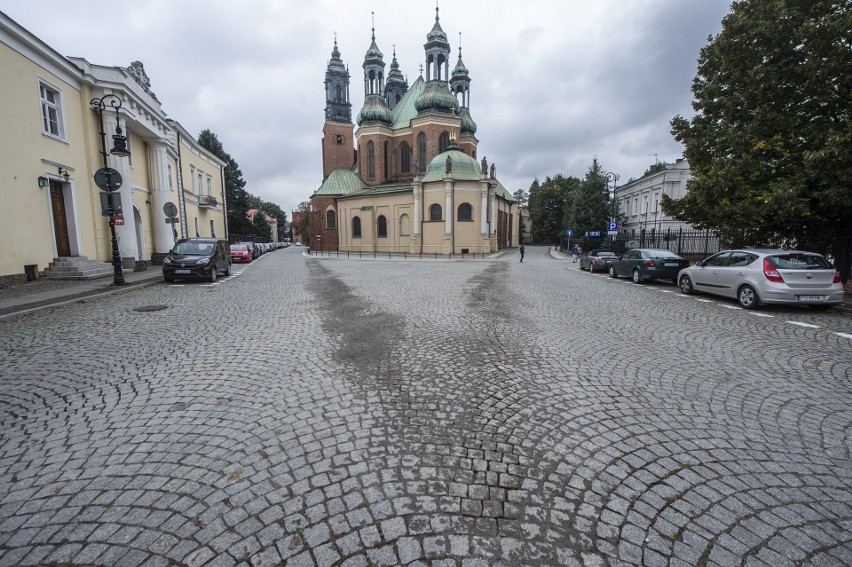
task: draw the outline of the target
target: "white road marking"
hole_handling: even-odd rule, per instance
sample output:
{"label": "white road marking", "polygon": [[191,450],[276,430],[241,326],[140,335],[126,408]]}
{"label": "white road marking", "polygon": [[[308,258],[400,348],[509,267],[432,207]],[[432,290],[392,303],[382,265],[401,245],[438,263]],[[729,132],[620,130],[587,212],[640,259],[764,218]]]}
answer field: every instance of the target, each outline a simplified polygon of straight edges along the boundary
{"label": "white road marking", "polygon": [[757,317],[770,318],[774,318],[775,316],[767,314],[759,313],[750,313],[751,316]]}
{"label": "white road marking", "polygon": [[792,321],[786,321],[786,323],[790,324],[807,328],[812,328],[816,329],[820,328],[819,326],[811,324]]}
{"label": "white road marking", "polygon": [[714,301],[708,299],[696,298],[695,299],[696,301],[706,303],[714,303]]}
{"label": "white road marking", "polygon": [[724,307],[733,310],[742,310],[743,308],[738,306],[728,305],[724,305]]}
{"label": "white road marking", "polygon": [[833,334],[835,334],[841,337],[846,338],[852,340],[852,334],[842,333],[837,332]]}

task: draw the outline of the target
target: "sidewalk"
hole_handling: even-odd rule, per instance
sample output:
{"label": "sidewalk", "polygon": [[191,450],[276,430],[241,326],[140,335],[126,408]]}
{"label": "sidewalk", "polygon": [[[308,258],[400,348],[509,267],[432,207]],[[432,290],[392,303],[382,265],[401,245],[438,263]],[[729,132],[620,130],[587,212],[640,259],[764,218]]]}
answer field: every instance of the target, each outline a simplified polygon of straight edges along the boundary
{"label": "sidewalk", "polygon": [[90,298],[118,293],[163,281],[162,273],[159,266],[154,266],[145,271],[137,272],[125,272],[124,277],[127,285],[121,286],[113,286],[113,276],[91,280],[52,280],[44,278],[36,281],[8,284],[0,287],[0,321],[13,319],[19,316],[69,304],[84,298]]}

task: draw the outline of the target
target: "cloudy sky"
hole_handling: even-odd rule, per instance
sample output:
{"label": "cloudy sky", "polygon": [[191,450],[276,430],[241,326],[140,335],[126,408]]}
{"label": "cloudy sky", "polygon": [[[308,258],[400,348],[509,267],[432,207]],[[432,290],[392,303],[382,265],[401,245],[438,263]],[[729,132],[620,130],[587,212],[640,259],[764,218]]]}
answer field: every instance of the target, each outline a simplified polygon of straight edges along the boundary
{"label": "cloudy sky", "polygon": [[[363,58],[371,42],[372,12],[375,16],[376,40],[389,70],[395,48],[402,73],[413,83],[425,58],[423,46],[435,20],[435,0],[308,0],[140,0],[126,3],[82,0],[0,0],[0,10],[64,55],[82,57],[98,65],[123,66],[141,60],[165,112],[195,135],[209,127],[241,168],[249,192],[290,211],[307,199],[322,181],[320,142],[324,118],[324,75],[336,33],[341,56],[350,69],[354,120],[363,100]],[[495,164],[498,178],[511,192],[558,173],[582,177],[594,157],[623,181],[640,176],[654,160],[671,161],[681,156],[682,147],[671,138],[669,120],[677,114],[692,116],[690,88],[700,48],[720,30],[731,0],[444,0],[440,2],[440,22],[451,44],[451,68],[457,60],[460,40],[463,60],[471,75],[470,113],[478,126],[479,154]]]}

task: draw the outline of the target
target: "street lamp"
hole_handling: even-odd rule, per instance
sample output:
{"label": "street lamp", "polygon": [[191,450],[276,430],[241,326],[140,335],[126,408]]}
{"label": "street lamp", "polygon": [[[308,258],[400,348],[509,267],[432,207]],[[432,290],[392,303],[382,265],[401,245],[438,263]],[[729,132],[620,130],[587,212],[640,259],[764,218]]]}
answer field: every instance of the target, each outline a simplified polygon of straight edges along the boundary
{"label": "street lamp", "polygon": [[120,124],[119,110],[122,105],[121,99],[113,94],[107,94],[100,98],[94,98],[89,105],[99,114],[100,127],[101,151],[103,159],[103,169],[95,174],[96,183],[107,192],[107,200],[112,250],[112,261],[114,272],[114,278],[113,285],[126,285],[123,274],[122,263],[115,230],[116,212],[114,207],[113,194],[120,186],[122,181],[119,173],[113,169],[109,168],[108,157],[106,146],[106,135],[104,127],[103,113],[106,108],[106,101],[109,100],[109,105],[116,113],[116,128],[115,133],[112,137],[114,146],[109,153],[119,157],[126,157],[131,155],[127,145],[127,139],[123,134]]}
{"label": "street lamp", "polygon": [[617,182],[620,178],[620,175],[612,172],[608,172],[604,175],[607,180],[607,189],[609,184],[609,180],[612,180],[613,184],[612,201],[612,215],[611,219],[614,223],[616,220],[616,196]]}

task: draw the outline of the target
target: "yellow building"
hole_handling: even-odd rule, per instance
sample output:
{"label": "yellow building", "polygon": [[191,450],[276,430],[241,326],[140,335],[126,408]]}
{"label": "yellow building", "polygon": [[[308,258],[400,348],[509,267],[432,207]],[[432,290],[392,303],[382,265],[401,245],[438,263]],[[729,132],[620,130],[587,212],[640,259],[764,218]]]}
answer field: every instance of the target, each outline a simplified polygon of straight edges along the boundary
{"label": "yellow building", "polygon": [[[112,147],[118,117],[122,135],[126,135],[129,158],[108,154],[107,165],[121,175],[121,185],[113,194],[121,204],[121,214],[115,216],[115,231],[124,270],[146,269],[148,263],[158,261],[171,247],[176,236],[226,236],[223,162],[204,149],[176,122],[167,118],[139,61],[125,68],[94,65],[84,59],[64,57],[0,11],[0,73],[4,78],[4,88],[0,92],[0,233],[0,282],[43,276],[73,278],[108,276],[112,273],[112,242],[109,216],[104,214],[103,193],[93,177],[103,166],[101,115],[107,153]],[[169,202],[177,209],[175,233],[165,217]],[[95,111],[96,101],[103,101],[103,113]]]}

